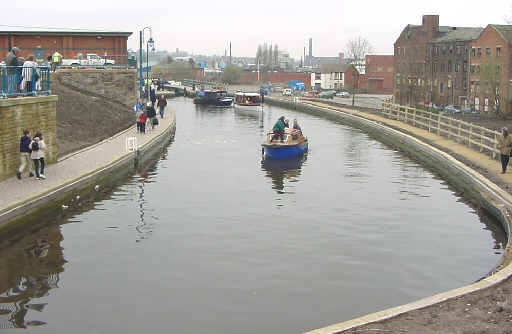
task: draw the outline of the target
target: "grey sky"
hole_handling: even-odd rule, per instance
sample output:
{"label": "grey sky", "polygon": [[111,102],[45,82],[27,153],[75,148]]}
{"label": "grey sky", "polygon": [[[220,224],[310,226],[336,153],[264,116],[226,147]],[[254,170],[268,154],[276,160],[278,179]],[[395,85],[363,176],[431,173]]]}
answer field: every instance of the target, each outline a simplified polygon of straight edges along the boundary
{"label": "grey sky", "polygon": [[145,26],[151,26],[157,49],[173,50],[177,48],[199,54],[223,54],[231,40],[234,56],[254,56],[258,44],[265,42],[279,45],[279,50],[288,50],[293,57],[299,59],[309,37],[313,38],[313,55],[318,56],[334,56],[343,51],[348,40],[360,35],[368,39],[377,54],[393,54],[393,44],[401,31],[408,23],[421,25],[421,15],[426,14],[440,14],[440,25],[485,27],[488,23],[505,24],[505,16],[512,16],[512,0],[489,0],[487,4],[474,0],[462,1],[444,0],[416,1],[375,1],[371,0],[363,1],[328,0],[316,1],[279,1],[261,0],[257,1],[233,0],[216,1],[198,0],[193,1],[155,0],[138,2],[132,1],[89,0],[85,1],[57,1],[45,2],[29,0],[25,1],[7,1],[2,4],[2,17],[0,30],[24,30],[6,25],[124,31],[134,32],[128,43],[129,48],[138,49],[138,31]]}

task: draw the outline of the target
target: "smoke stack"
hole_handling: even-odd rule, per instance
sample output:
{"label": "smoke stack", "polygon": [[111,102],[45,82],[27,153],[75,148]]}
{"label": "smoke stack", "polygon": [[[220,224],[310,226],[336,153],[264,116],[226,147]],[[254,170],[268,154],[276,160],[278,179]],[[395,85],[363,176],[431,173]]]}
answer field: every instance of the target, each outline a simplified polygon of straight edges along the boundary
{"label": "smoke stack", "polygon": [[310,64],[308,65],[312,65],[313,50],[312,39],[313,38],[309,38],[309,62]]}

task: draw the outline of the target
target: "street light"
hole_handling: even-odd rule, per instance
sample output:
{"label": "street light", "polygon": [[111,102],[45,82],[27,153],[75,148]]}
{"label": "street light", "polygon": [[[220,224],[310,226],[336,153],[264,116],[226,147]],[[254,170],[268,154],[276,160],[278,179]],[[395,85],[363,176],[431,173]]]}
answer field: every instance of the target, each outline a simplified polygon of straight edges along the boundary
{"label": "street light", "polygon": [[140,58],[139,56],[140,61],[139,68],[139,90],[141,95],[144,82],[142,72],[143,57],[142,56],[142,49],[144,41],[144,32],[147,28],[149,30],[150,34],[149,40],[147,41],[146,64],[146,68],[147,72],[146,77],[146,92],[149,98],[149,47],[151,47],[153,52],[155,51],[154,46],[154,41],[152,37],[152,30],[149,26],[143,28],[140,32],[140,43],[139,52]]}

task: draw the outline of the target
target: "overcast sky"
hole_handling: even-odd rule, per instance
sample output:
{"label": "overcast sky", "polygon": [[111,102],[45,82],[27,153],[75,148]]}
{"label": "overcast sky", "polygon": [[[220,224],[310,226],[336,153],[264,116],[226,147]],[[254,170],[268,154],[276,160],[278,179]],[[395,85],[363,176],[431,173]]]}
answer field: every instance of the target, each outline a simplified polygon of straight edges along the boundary
{"label": "overcast sky", "polygon": [[151,26],[157,49],[173,51],[177,48],[198,54],[222,55],[232,42],[232,56],[254,56],[258,43],[278,44],[280,50],[285,50],[299,60],[309,37],[313,38],[313,56],[335,56],[346,49],[346,44],[349,39],[359,36],[367,38],[373,46],[375,54],[393,54],[393,44],[401,31],[408,24],[421,24],[422,14],[439,14],[441,25],[485,27],[488,23],[505,24],[506,17],[512,17],[512,0],[490,0],[486,2],[473,0],[385,1],[365,1],[325,0],[309,1],[261,0],[257,1],[235,0],[204,0],[182,1],[177,0],[123,1],[94,0],[80,1],[59,0],[45,1],[26,0],[22,1],[3,1],[0,30],[24,30],[15,26],[31,27],[72,29],[83,29],[134,32],[127,43],[129,48],[138,49],[139,30],[146,26]]}

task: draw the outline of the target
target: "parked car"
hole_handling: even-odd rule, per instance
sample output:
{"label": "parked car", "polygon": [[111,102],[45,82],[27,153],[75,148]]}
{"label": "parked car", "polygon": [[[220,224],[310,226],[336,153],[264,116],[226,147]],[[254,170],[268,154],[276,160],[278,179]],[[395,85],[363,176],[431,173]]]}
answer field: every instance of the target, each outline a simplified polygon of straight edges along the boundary
{"label": "parked car", "polygon": [[454,114],[461,113],[461,110],[459,106],[449,105],[445,107],[444,110],[445,113]]}
{"label": "parked car", "polygon": [[466,107],[461,109],[461,112],[465,114],[471,113],[475,114],[479,112],[478,111],[474,109],[469,107]]}
{"label": "parked car", "polygon": [[319,99],[320,98],[326,98],[333,99],[333,98],[335,94],[335,92],[333,91],[324,91],[318,94]]}
{"label": "parked car", "polygon": [[115,61],[113,60],[101,58],[99,55],[95,54],[86,54],[86,55],[85,59],[63,59],[62,61],[62,65],[65,66],[77,67],[80,66],[101,66],[106,67],[110,66],[115,65]]}
{"label": "parked car", "polygon": [[285,96],[292,96],[292,90],[288,88],[284,89],[283,88],[282,95]]}
{"label": "parked car", "polygon": [[317,97],[317,96],[316,92],[311,92],[312,91],[308,92],[304,92],[302,96],[305,97],[309,98],[313,98]]}
{"label": "parked car", "polygon": [[350,94],[347,92],[340,92],[336,93],[336,96],[339,97],[346,98],[350,97]]}

